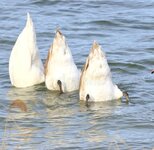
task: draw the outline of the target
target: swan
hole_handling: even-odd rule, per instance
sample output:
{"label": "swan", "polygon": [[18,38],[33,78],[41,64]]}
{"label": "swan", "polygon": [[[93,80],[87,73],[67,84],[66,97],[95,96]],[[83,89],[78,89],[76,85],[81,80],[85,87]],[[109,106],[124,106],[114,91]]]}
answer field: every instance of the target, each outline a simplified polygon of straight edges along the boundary
{"label": "swan", "polygon": [[79,94],[80,100],[89,101],[93,102],[96,101],[107,101],[115,99],[119,99],[123,96],[128,94],[123,92],[118,88],[118,86],[113,83],[112,80],[111,73],[105,54],[102,50],[101,46],[95,41],[94,42],[90,52],[88,58],[87,56],[86,62],[81,73],[80,83],[79,88]]}
{"label": "swan", "polygon": [[72,56],[71,51],[66,41],[65,37],[59,29],[57,29],[53,42],[48,52],[48,55],[45,64],[45,82],[47,89],[51,90],[55,90],[60,91],[60,93],[68,92],[76,90],[80,89],[79,88],[80,72],[75,64]]}
{"label": "swan", "polygon": [[11,82],[12,85],[16,87],[22,88],[31,86],[37,84],[39,84],[45,81],[44,73],[44,69],[43,64],[40,58],[37,46],[36,39],[36,35],[32,19],[31,18],[29,13],[27,13],[27,20],[26,24],[24,28],[20,34],[17,39],[10,55],[9,64],[9,74]]}

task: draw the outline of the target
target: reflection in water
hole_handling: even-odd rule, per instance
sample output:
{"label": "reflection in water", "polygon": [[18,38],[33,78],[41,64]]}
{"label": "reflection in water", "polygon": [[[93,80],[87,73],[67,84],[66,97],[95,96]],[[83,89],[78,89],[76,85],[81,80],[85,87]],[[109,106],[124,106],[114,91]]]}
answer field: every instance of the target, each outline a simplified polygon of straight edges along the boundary
{"label": "reflection in water", "polygon": [[39,91],[42,87],[41,86],[35,87],[36,86],[32,87],[22,89],[14,88],[10,88],[9,92],[8,93],[8,99],[9,97],[11,108],[9,105],[7,109],[8,110],[8,114],[5,120],[4,131],[2,141],[2,149],[27,149],[25,148],[33,149],[33,145],[36,146],[34,145],[36,144],[32,144],[36,133],[39,132],[40,128],[38,124],[34,124],[39,120],[42,120],[43,116],[44,115],[40,115],[41,113],[38,108],[43,107],[37,104],[41,104],[39,100],[41,99],[36,97]]}
{"label": "reflection in water", "polygon": [[[28,144],[31,143],[31,139],[33,136],[33,135],[37,128],[33,127],[23,127],[20,123],[16,122],[14,118],[12,118],[12,119],[6,122],[5,128],[2,144],[2,149],[9,149],[24,148],[29,147]],[[12,115],[11,117],[13,117]]]}
{"label": "reflection in water", "polygon": [[[59,95],[59,92],[52,92],[47,90],[45,93],[45,96],[43,102],[45,106],[45,110],[46,118],[47,126],[46,124],[45,130],[48,131],[44,133],[44,137],[46,140],[46,149],[50,149],[51,147],[58,148],[66,147],[70,144],[72,144],[72,141],[70,136],[69,138],[69,133],[73,133],[71,134],[72,136],[77,132],[76,125],[77,121],[75,116],[77,115],[78,111],[78,109],[76,109],[76,105],[78,105],[78,100],[74,98],[77,96],[77,91],[69,93],[67,93]],[[72,119],[73,121],[70,120]]]}
{"label": "reflection in water", "polygon": [[10,108],[19,108],[21,111],[26,112],[27,112],[27,106],[25,102],[22,100],[18,99],[16,100],[15,100],[11,103]]}
{"label": "reflection in water", "polygon": [[109,134],[107,130],[105,130],[105,128],[107,125],[109,129],[110,127],[110,130],[116,131],[113,124],[108,121],[109,120],[113,117],[112,116],[118,108],[119,106],[120,108],[122,104],[120,99],[115,101],[103,102],[93,103],[89,103],[88,107],[86,107],[85,102],[81,101],[80,102],[80,110],[83,112],[87,112],[87,114],[84,114],[87,116],[85,126],[86,128],[80,132],[80,136],[86,142],[90,144],[92,146],[97,144],[99,148],[103,148],[101,146],[99,147],[103,142],[104,148],[115,149],[120,149],[120,145],[126,148],[126,149],[129,148],[125,140],[121,137],[119,133],[115,134],[117,135]]}
{"label": "reflection in water", "polygon": [[113,115],[111,114],[115,112],[114,111],[116,108],[117,107],[121,105],[121,103],[122,105],[121,100],[113,100],[113,101],[97,102],[89,102],[87,107],[85,101],[79,101],[80,107],[82,112],[82,110],[87,110],[95,112],[96,112],[98,115],[100,111],[101,117],[102,115],[104,116],[108,116]]}
{"label": "reflection in water", "polygon": [[[11,150],[23,146],[21,149],[49,149],[106,149],[131,149],[123,143],[128,143],[134,149],[152,149],[154,141],[153,123],[154,101],[153,90],[154,76],[150,74],[150,70],[153,68],[154,54],[153,32],[154,28],[153,23],[153,18],[154,10],[152,1],[142,0],[142,2],[134,1],[118,1],[113,0],[107,1],[70,1],[66,3],[66,1],[50,0],[19,1],[15,0],[8,6],[8,1],[2,0],[0,3],[1,12],[0,17],[0,31],[1,35],[0,42],[1,47],[0,60],[0,144],[2,135],[6,136],[3,146],[6,143],[8,150],[8,145]],[[114,82],[124,91],[128,91],[132,103],[126,104],[119,101],[108,103],[102,103],[92,104],[87,108],[84,103],[78,101],[79,97],[77,92],[59,95],[59,93],[48,91],[43,84],[24,89],[10,88],[10,83],[8,69],[8,63],[10,52],[20,29],[23,27],[25,20],[23,17],[29,9],[35,22],[37,29],[38,45],[42,59],[46,58],[47,51],[57,25],[60,25],[62,29],[68,37],[68,41],[72,50],[72,54],[78,67],[82,68],[86,58],[89,52],[90,46],[93,40],[97,40],[105,48],[112,72]],[[15,108],[8,110],[11,103],[18,99],[23,100],[27,106],[27,113],[23,112],[19,109]],[[4,126],[7,126],[4,134]],[[27,134],[24,138],[24,133]]]}
{"label": "reflection in water", "polygon": [[[25,120],[27,120],[31,118],[34,118],[34,113],[30,113],[26,114],[26,113],[27,112],[23,113],[20,111],[13,111],[10,109],[7,116],[5,121],[4,132],[2,140],[2,149],[14,149],[25,148],[29,147],[28,145],[29,141],[31,144],[31,138],[32,138],[34,133],[37,129],[36,127],[32,126],[27,126]],[[30,117],[28,116],[32,116]]]}
{"label": "reflection in water", "polygon": [[107,129],[111,130],[116,131],[115,126],[112,120],[114,120],[113,115],[117,111],[119,107],[123,107],[121,101],[115,101],[94,103],[90,103],[89,107],[86,107],[85,102],[78,100],[78,91],[73,92],[59,95],[59,92],[52,92],[43,88],[45,87],[41,85],[36,88],[35,86],[30,88],[24,89],[11,88],[8,93],[8,97],[12,103],[14,99],[22,99],[27,105],[27,112],[23,112],[17,108],[10,108],[6,121],[4,130],[2,148],[9,149],[7,148],[20,149],[39,149],[41,145],[45,149],[57,148],[62,149],[66,148],[71,148],[73,149],[78,147],[80,150],[80,146],[83,148],[89,147],[93,147],[93,145],[100,147],[104,144],[104,148],[108,147],[111,149],[115,149],[115,146],[118,150],[119,144],[128,148],[128,147],[124,139],[120,135],[120,133],[115,134],[109,133]]}
{"label": "reflection in water", "polygon": [[42,99],[43,99],[46,88],[45,88],[44,84],[39,84],[41,85],[38,85],[26,88],[17,88],[13,87],[9,89],[8,94],[7,94],[10,101],[10,104],[13,103],[14,100],[18,100],[18,99],[23,101],[26,105],[27,106],[27,110],[28,112],[30,111],[34,112],[38,114],[41,114],[41,110],[43,110],[41,108],[43,107],[42,103]]}
{"label": "reflection in water", "polygon": [[[46,133],[45,136],[50,144],[50,146],[54,146],[56,148],[60,148],[62,149],[70,147],[73,148],[77,148],[78,145],[85,145],[85,147],[90,145],[92,146],[98,144],[98,146],[103,143],[107,146],[105,147],[110,147],[110,149],[118,148],[120,144],[128,148],[128,147],[125,141],[121,136],[117,134],[117,136],[111,135],[105,130],[104,131],[104,126],[109,123],[105,123],[112,115],[116,109],[118,107],[122,105],[121,101],[102,102],[96,103],[91,103],[88,108],[87,106],[86,108],[85,102],[76,100],[75,101],[74,96],[78,93],[64,94],[59,96],[57,93],[52,93],[52,96],[49,92],[46,96],[46,98],[44,101],[46,108],[47,120],[49,124],[49,132]],[[73,142],[72,139],[77,139]],[[101,123],[104,122],[104,124]]]}
{"label": "reflection in water", "polygon": [[19,99],[29,101],[27,100],[34,101],[39,93],[39,91],[44,90],[44,88],[45,88],[43,84],[41,84],[39,85],[33,86],[25,88],[17,88],[13,87],[9,88],[8,94],[7,94],[10,100],[12,100]]}
{"label": "reflection in water", "polygon": [[47,90],[44,86],[41,85],[27,88],[24,89],[12,88],[11,87],[8,93],[8,97],[12,104],[13,100],[20,99],[26,103],[27,107],[27,112],[23,112],[17,108],[10,108],[6,121],[2,147],[5,148],[10,148],[13,144],[14,148],[22,149],[24,148],[31,149],[39,149],[39,145],[43,146],[46,149],[50,149],[51,147],[64,149],[65,148],[77,148],[79,144],[82,147],[97,145],[105,145],[111,149],[118,148],[119,144],[127,146],[125,141],[119,134],[113,135],[109,133],[105,128],[107,127],[112,130],[112,120],[111,123],[107,120],[111,120],[112,116],[122,104],[120,100],[118,101],[102,102],[94,103],[90,103],[88,107],[84,104],[86,103],[78,100],[78,91],[62,94],[60,96],[59,92],[54,92]]}

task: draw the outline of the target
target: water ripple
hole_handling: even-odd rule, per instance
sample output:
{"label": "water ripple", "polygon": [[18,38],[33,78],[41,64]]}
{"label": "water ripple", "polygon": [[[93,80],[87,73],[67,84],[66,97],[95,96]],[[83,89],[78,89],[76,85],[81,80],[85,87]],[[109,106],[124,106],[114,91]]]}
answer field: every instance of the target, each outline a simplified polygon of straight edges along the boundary
{"label": "water ripple", "polygon": [[[1,13],[0,18],[1,22],[0,27],[0,43],[1,47],[0,60],[0,98],[1,102],[0,107],[0,135],[1,149],[38,149],[132,149],[152,149],[154,141],[153,136],[154,121],[153,114],[154,110],[153,93],[153,87],[154,77],[151,71],[154,67],[154,43],[153,45],[154,36],[153,32],[154,28],[153,24],[154,4],[153,0],[145,1],[124,1],[120,0],[116,1],[110,0],[87,1],[87,0],[82,1],[50,0],[31,0],[20,1],[16,0],[8,2],[4,0],[0,0],[0,5]],[[43,62],[45,62],[48,50],[52,42],[57,26],[59,26],[66,37],[74,58],[75,62],[81,70],[88,55],[93,41],[95,40],[99,42],[106,54],[112,73],[113,80],[119,87],[123,91],[128,91],[130,98],[130,103],[126,104],[124,99],[105,103],[91,103],[90,107],[86,107],[85,103],[79,100],[79,96],[78,91],[60,95],[60,97],[58,92],[54,92],[47,90],[44,83],[39,85],[23,89],[19,89],[11,86],[9,76],[8,65],[10,53],[17,37],[25,25],[27,12],[30,12],[35,25],[38,45]],[[17,108],[10,108],[10,104],[17,99],[24,101],[27,107],[28,112],[22,112]]]}

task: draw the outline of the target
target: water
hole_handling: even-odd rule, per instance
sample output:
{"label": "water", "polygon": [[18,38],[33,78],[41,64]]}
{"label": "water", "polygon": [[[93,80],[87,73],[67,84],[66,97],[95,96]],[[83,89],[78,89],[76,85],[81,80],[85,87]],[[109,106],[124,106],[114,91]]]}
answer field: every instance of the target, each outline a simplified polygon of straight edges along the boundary
{"label": "water", "polygon": [[[148,0],[136,1],[130,0],[126,1],[118,0],[88,1],[84,0],[72,1],[46,0],[28,0],[22,1],[18,0],[10,1],[0,0],[0,7],[1,12],[0,17],[0,109],[0,145],[1,149],[43,150],[46,149],[111,149],[120,150],[129,149],[142,150],[140,149],[150,150],[154,149],[154,98],[153,94],[154,80],[154,75],[149,74],[154,67],[154,0]],[[96,103],[87,108],[84,103],[79,101],[78,91],[60,95],[56,92],[52,92],[46,89],[44,84],[39,85],[24,89],[13,88],[10,83],[8,71],[8,63],[11,50],[17,37],[25,25],[27,12],[31,13],[36,29],[38,46],[42,60],[45,61],[47,53],[54,36],[56,27],[60,26],[63,33],[66,37],[69,45],[72,51],[73,56],[78,68],[82,68],[93,41],[96,40],[101,44],[106,53],[111,70],[114,82],[124,91],[128,91],[131,103],[127,104],[120,101],[114,101],[103,103]],[[22,112],[18,109],[13,109],[9,107],[11,102],[17,99],[21,99],[27,104],[28,112],[26,113]]]}

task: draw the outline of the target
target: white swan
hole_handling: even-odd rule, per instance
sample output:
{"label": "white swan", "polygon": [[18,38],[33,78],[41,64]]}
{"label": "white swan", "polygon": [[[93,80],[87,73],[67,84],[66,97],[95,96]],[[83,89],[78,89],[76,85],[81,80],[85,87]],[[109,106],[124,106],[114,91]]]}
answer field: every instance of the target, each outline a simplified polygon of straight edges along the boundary
{"label": "white swan", "polygon": [[121,98],[124,94],[112,81],[110,69],[104,52],[101,50],[101,46],[97,43],[94,41],[89,55],[84,66],[81,74],[80,83],[79,94],[80,100],[91,101],[106,101],[110,100],[117,99]]}
{"label": "white swan", "polygon": [[31,18],[29,13],[27,13],[27,22],[25,27],[18,37],[14,46],[11,53],[9,63],[9,72],[11,83],[13,86],[18,87],[26,87],[30,86],[44,82],[44,68],[41,60],[39,56],[36,40],[36,36],[34,26]]}
{"label": "white swan", "polygon": [[70,50],[64,36],[63,35],[58,29],[54,38],[53,43],[50,48],[48,54],[45,65],[45,70],[46,80],[45,78],[46,87],[50,90],[58,90],[61,92],[68,92],[72,91],[77,90],[79,89],[79,85],[80,73],[75,64]]}

